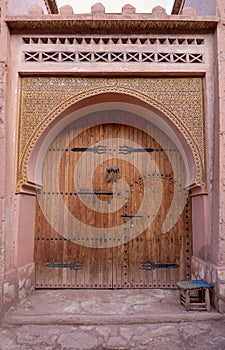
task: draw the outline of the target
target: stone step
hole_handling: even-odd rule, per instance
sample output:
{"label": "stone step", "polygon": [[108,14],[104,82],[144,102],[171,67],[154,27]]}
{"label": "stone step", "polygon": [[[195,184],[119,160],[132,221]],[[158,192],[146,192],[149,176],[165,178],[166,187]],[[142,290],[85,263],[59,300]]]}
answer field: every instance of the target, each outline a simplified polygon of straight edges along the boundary
{"label": "stone step", "polygon": [[161,313],[126,315],[88,315],[66,314],[50,314],[34,315],[12,314],[6,315],[1,324],[8,325],[123,325],[146,324],[175,323],[191,322],[212,321],[225,320],[225,315],[215,312],[186,312],[182,313],[165,314]]}

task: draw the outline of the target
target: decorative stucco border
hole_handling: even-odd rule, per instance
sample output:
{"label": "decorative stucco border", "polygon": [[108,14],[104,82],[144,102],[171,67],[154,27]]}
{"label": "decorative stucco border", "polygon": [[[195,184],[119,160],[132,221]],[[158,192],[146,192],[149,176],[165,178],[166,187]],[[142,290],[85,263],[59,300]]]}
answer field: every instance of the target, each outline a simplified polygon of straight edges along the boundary
{"label": "decorative stucco border", "polygon": [[110,78],[100,77],[96,78],[76,77],[61,77],[21,77],[20,113],[18,135],[17,162],[17,184],[16,189],[19,193],[22,186],[26,185],[28,181],[27,173],[29,158],[39,138],[49,125],[65,110],[78,102],[90,97],[106,93],[117,93],[135,97],[153,107],[165,115],[177,128],[189,144],[194,156],[196,168],[196,184],[202,187],[203,191],[207,189],[206,180],[205,134],[204,110],[203,101],[203,83],[202,78],[197,77],[163,78]]}

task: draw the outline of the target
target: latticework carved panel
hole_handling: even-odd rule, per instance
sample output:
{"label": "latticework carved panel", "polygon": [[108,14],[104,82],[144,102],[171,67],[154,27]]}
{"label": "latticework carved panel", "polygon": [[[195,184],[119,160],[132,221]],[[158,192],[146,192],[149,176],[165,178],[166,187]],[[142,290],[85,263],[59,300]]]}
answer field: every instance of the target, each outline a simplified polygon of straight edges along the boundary
{"label": "latticework carved panel", "polygon": [[154,107],[163,113],[172,122],[173,122],[183,135],[191,147],[195,159],[196,167],[196,183],[206,189],[205,139],[204,128],[204,116],[202,86],[202,78],[109,78],[47,77],[22,77],[20,109],[21,112],[19,126],[18,152],[17,167],[17,191],[20,191],[20,186],[27,183],[27,169],[29,158],[36,143],[39,138],[48,125],[58,117],[60,113],[77,102],[94,95],[102,93],[113,92],[124,94],[136,97]]}
{"label": "latticework carved panel", "polygon": [[143,62],[154,63],[204,63],[204,55],[200,53],[182,53],[150,52],[138,52],[140,51],[127,52],[123,51],[119,52],[109,52],[105,51],[101,52],[94,52],[84,51],[86,52],[72,51],[28,51],[24,53],[24,61],[29,62],[52,62],[56,63],[73,62],[88,62],[92,63],[96,62],[107,63],[111,63],[122,62],[127,63],[136,62],[141,63]]}

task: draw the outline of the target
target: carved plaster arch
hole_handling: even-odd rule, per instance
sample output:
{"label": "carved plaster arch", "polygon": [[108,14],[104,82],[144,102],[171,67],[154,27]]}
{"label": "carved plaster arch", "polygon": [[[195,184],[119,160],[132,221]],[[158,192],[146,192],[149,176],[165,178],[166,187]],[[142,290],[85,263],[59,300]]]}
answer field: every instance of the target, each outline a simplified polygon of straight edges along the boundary
{"label": "carved plaster arch", "polygon": [[[136,99],[137,104],[145,104],[167,117],[168,123],[172,123],[186,141],[190,148],[193,155],[196,170],[195,175],[195,185],[200,186],[203,190],[207,190],[206,177],[204,123],[202,88],[202,78],[160,78],[150,79],[134,78],[126,79],[120,78],[116,79],[96,78],[75,78],[59,77],[55,78],[47,77],[31,78],[23,78],[21,98],[21,107],[19,143],[17,167],[17,191],[31,183],[28,178],[28,163],[33,151],[37,145],[41,137],[47,133],[48,128],[56,123],[60,115],[62,116],[74,106],[78,106],[88,99],[103,95],[118,94],[118,96],[126,96]],[[36,111],[29,113],[28,99],[31,95],[36,102]],[[46,106],[46,113],[41,113],[42,106],[46,104],[46,99],[50,102]],[[190,94],[190,87],[194,93]],[[187,118],[184,117],[186,112]],[[177,104],[180,99],[181,102]],[[33,118],[31,121],[31,114]]]}

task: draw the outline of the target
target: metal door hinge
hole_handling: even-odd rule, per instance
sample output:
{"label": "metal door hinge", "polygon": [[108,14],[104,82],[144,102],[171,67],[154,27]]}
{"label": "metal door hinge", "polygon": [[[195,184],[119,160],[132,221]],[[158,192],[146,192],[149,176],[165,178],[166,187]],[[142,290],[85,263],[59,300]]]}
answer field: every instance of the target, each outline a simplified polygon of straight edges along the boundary
{"label": "metal door hinge", "polygon": [[158,268],[175,268],[179,267],[179,265],[175,263],[155,263],[151,261],[145,261],[140,264],[140,268],[143,269],[148,270],[152,270]]}
{"label": "metal door hinge", "polygon": [[76,152],[92,152],[96,154],[102,154],[106,153],[107,147],[103,145],[97,145],[99,146],[95,146],[91,148],[92,147],[88,148],[80,147],[71,148],[71,151]]}
{"label": "metal door hinge", "polygon": [[83,263],[79,261],[74,261],[76,262],[68,263],[47,263],[44,265],[48,268],[70,268],[72,270],[82,270],[84,268],[84,264]]}

